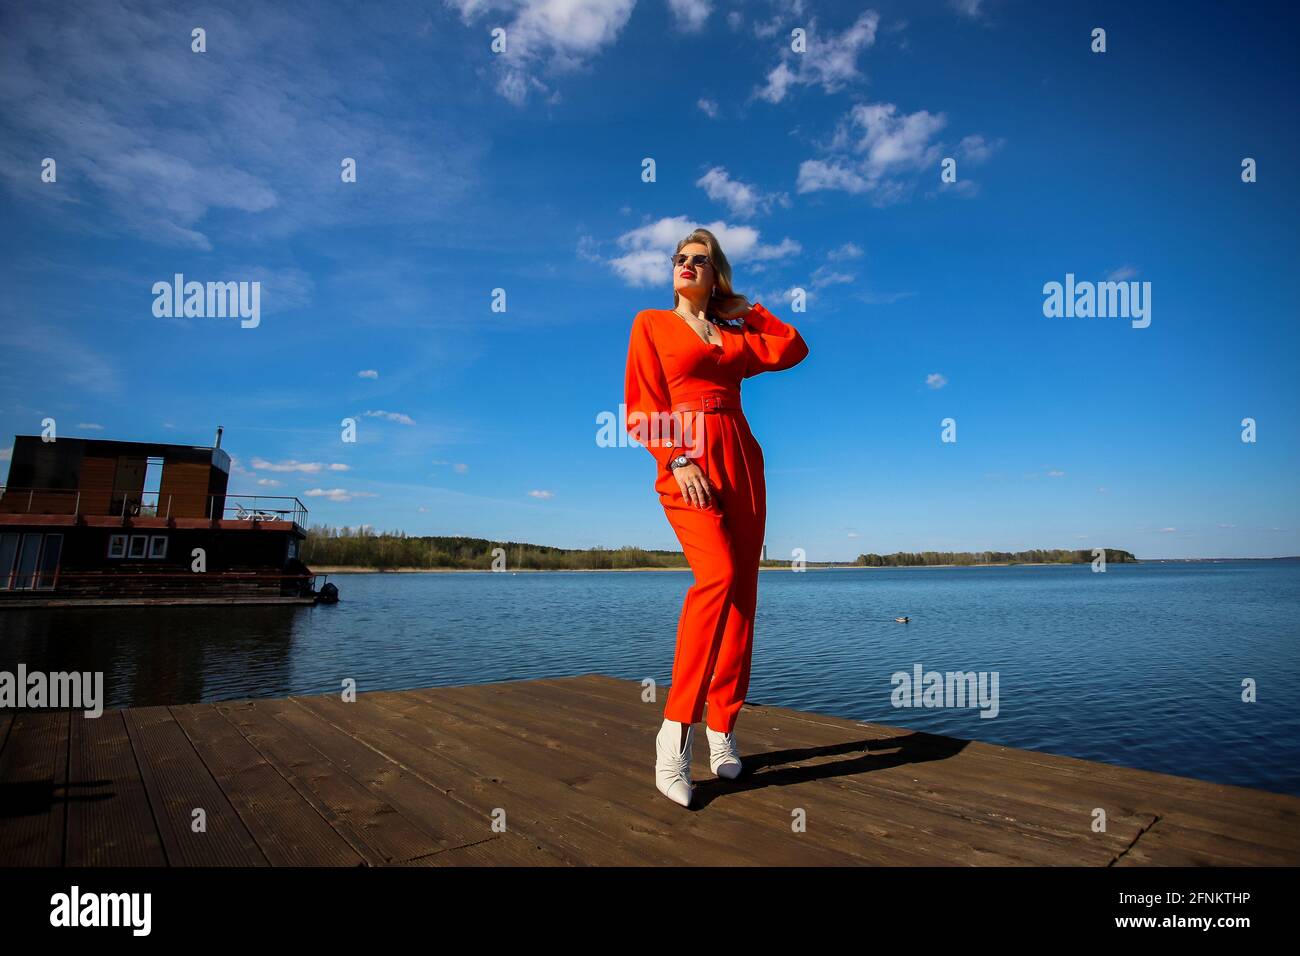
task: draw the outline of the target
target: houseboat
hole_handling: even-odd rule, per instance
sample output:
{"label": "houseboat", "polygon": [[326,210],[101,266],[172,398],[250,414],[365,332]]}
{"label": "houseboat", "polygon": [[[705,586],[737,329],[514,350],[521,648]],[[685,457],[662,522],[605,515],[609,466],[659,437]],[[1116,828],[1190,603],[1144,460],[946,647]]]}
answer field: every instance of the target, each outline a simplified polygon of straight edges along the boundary
{"label": "houseboat", "polygon": [[76,438],[15,437],[6,485],[0,487],[0,607],[214,604],[310,604],[337,596],[333,584],[316,591],[316,578],[298,557],[306,532],[307,510],[296,497],[243,496],[229,494],[230,458],[221,445],[220,427],[212,447]]}

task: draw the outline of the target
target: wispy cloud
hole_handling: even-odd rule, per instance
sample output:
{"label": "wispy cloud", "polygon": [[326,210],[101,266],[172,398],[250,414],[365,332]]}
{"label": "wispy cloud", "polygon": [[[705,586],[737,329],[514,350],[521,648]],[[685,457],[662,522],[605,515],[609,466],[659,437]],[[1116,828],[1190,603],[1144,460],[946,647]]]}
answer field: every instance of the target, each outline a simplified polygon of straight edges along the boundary
{"label": "wispy cloud", "polygon": [[[944,144],[936,137],[948,124],[946,113],[918,110],[907,114],[892,103],[858,103],[838,122],[824,159],[807,159],[800,165],[796,186],[798,193],[832,190],[868,195],[873,203],[881,206],[900,201],[909,194],[919,171],[930,169],[937,178],[939,161],[945,154]],[[973,164],[983,163],[1001,146],[1002,140],[989,140],[980,134],[964,137],[955,150],[958,155]]]}
{"label": "wispy cloud", "polygon": [[362,414],[367,417],[373,417],[405,425],[414,425],[415,421],[408,415],[404,413],[379,410],[368,410]]}
{"label": "wispy cloud", "polygon": [[[459,11],[465,24],[480,27],[487,14],[498,14],[489,25],[505,29],[506,50],[493,54],[497,93],[516,106],[523,106],[534,92],[552,102],[559,98],[559,91],[543,80],[540,75],[560,75],[578,70],[615,43],[635,7],[635,0],[444,0],[446,6]],[[687,10],[687,21],[695,15]]]}
{"label": "wispy cloud", "polygon": [[695,184],[703,189],[710,199],[725,204],[733,216],[740,218],[749,218],[769,210],[774,203],[789,205],[788,197],[781,194],[765,193],[756,187],[731,178],[726,169],[722,167],[712,167]]}
{"label": "wispy cloud", "polygon": [[708,0],[668,0],[668,5],[676,25],[680,30],[690,33],[699,33],[712,12],[712,3]]}
{"label": "wispy cloud", "polygon": [[765,84],[754,91],[754,96],[770,103],[778,103],[785,99],[791,88],[803,85],[819,85],[827,93],[836,93],[848,84],[862,78],[857,66],[858,54],[874,45],[880,18],[875,10],[862,12],[851,26],[839,34],[820,34],[815,17],[806,25],[807,47],[803,53],[796,53],[787,46],[782,53],[783,59],[767,74]]}
{"label": "wispy cloud", "polygon": [[327,464],[322,462],[310,462],[291,460],[275,462],[255,456],[251,461],[252,469],[256,471],[267,471],[277,473],[292,472],[312,474],[320,472],[327,469],[331,471],[344,471],[349,470],[349,465],[342,463]]}
{"label": "wispy cloud", "polygon": [[[429,116],[380,115],[366,108],[386,65],[379,48],[356,35],[374,29],[352,19],[349,31],[357,41],[343,51],[331,49],[319,22],[353,15],[293,2],[246,7],[237,14],[209,7],[201,18],[208,35],[208,53],[191,52],[192,12],[160,2],[127,3],[122,0],[74,0],[54,6],[24,4],[7,7],[0,47],[0,106],[9,130],[0,140],[0,179],[13,193],[44,205],[68,227],[106,234],[132,233],[154,243],[208,251],[225,237],[276,237],[345,220],[351,224],[428,218],[474,192],[474,165],[485,145]],[[342,158],[357,158],[366,202],[339,180]],[[58,184],[41,184],[31,156],[50,156],[60,164]]]}
{"label": "wispy cloud", "polygon": [[342,488],[324,489],[319,487],[302,492],[305,497],[322,497],[334,502],[345,502],[357,498],[364,498],[377,497],[374,493],[358,491],[352,491]]}

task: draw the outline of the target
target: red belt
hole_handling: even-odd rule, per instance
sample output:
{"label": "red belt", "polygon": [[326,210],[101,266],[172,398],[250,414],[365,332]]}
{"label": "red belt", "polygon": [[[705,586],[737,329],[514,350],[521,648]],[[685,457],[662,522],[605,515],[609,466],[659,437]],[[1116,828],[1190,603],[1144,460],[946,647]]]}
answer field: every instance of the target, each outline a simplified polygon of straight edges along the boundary
{"label": "red belt", "polygon": [[740,395],[724,393],[707,393],[677,402],[672,407],[672,413],[700,411],[704,412],[728,410],[741,410]]}

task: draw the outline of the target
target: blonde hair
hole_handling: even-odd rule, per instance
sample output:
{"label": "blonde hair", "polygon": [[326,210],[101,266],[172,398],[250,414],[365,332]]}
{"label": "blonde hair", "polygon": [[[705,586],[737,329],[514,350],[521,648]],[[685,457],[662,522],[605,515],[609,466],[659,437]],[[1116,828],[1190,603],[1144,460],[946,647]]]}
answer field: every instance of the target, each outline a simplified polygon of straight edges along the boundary
{"label": "blonde hair", "polygon": [[[734,291],[731,283],[732,269],[714,233],[701,227],[695,229],[677,244],[674,254],[678,253],[685,245],[696,243],[707,245],[714,275],[713,290],[706,308],[706,314],[715,318],[721,318],[720,312],[734,309],[745,298]],[[680,294],[674,289],[674,310],[679,305]]]}

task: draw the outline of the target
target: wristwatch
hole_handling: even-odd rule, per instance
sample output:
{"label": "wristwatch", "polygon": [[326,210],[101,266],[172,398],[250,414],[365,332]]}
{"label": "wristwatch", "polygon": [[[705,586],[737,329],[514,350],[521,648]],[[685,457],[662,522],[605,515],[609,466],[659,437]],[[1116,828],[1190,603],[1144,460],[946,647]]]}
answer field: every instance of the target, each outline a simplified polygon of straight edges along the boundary
{"label": "wristwatch", "polygon": [[691,458],[684,454],[671,459],[669,463],[670,470],[674,470],[678,467],[691,463]]}

